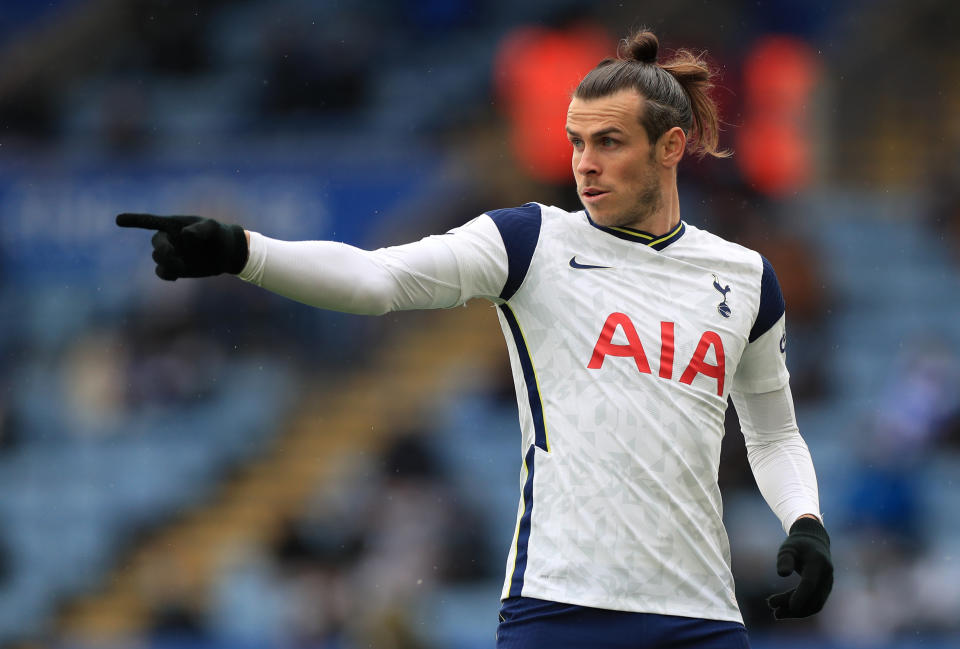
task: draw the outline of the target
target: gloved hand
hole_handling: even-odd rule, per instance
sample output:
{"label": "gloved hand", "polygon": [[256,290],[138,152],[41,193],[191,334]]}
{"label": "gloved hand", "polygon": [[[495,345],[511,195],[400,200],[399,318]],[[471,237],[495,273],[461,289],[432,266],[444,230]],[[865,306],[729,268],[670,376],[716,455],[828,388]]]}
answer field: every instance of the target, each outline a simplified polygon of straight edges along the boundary
{"label": "gloved hand", "polygon": [[795,589],[768,597],[767,603],[773,610],[776,619],[806,617],[821,611],[833,586],[833,566],[829,547],[830,543],[829,537],[824,527],[816,518],[800,518],[791,526],[789,534],[780,547],[777,559],[777,571],[780,576],[787,577],[795,571],[801,575],[800,583]]}
{"label": "gloved hand", "polygon": [[249,251],[244,229],[238,225],[226,225],[212,219],[195,216],[158,216],[150,214],[123,213],[116,217],[117,226],[158,230],[151,240],[154,250],[152,256],[157,265],[156,274],[163,279],[173,281],[182,277],[204,277],[216,275],[226,272],[235,274],[241,271],[247,262]]}

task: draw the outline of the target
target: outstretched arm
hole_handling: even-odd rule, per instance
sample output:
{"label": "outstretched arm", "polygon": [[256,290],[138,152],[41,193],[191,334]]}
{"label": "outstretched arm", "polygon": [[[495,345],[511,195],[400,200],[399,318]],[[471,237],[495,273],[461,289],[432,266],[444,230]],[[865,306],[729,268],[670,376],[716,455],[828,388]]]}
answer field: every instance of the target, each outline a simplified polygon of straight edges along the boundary
{"label": "outstretched arm", "polygon": [[329,241],[304,241],[292,242],[275,240],[256,233],[250,233],[250,260],[239,274],[240,278],[279,294],[315,307],[357,314],[378,315],[396,310],[452,307],[461,303],[461,285],[456,256],[438,237],[429,237],[414,243],[373,251],[367,251],[341,243]]}
{"label": "outstretched arm", "polygon": [[331,241],[279,241],[235,226],[193,216],[162,217],[145,214],[123,214],[117,217],[117,225],[157,230],[152,240],[157,276],[169,280],[185,277],[204,277],[226,272],[237,274],[243,279],[277,293],[317,307],[359,314],[380,314],[395,310],[452,307],[476,296],[496,299],[507,278],[507,259],[501,236],[489,217],[482,216],[444,235],[428,237],[413,243],[370,251]]}

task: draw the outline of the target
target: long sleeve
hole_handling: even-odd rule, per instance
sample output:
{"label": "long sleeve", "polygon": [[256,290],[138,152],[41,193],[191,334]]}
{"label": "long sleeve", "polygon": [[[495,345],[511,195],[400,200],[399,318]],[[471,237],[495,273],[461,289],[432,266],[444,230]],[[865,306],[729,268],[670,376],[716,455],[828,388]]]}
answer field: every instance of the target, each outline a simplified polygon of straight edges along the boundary
{"label": "long sleeve", "polygon": [[447,308],[461,304],[473,297],[496,299],[507,277],[507,255],[500,235],[490,218],[484,215],[443,235],[430,236],[413,243],[370,251],[331,241],[282,241],[269,238],[254,232],[250,232],[250,257],[239,278],[276,293],[315,307],[357,314],[377,315],[397,310]]}
{"label": "long sleeve", "polygon": [[786,325],[785,304],[778,280],[768,260],[762,257],[761,297],[757,315],[737,371],[731,396],[738,413],[746,444],[748,460],[761,493],[788,533],[790,527],[800,515],[808,513],[820,516],[818,490],[815,472],[809,450],[798,429],[786,363]]}
{"label": "long sleeve", "polygon": [[800,515],[810,513],[820,516],[817,480],[809,450],[798,430],[791,391],[788,384],[776,390],[763,393],[748,393],[733,391],[731,395],[739,416],[746,444],[748,460],[762,495],[770,507],[780,520],[786,533]]}

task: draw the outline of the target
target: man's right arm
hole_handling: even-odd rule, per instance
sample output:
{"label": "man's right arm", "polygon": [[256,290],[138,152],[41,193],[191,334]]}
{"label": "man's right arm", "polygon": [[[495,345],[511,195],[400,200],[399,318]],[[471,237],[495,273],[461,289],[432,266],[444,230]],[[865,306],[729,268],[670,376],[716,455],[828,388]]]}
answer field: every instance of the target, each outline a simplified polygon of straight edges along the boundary
{"label": "man's right arm", "polygon": [[[500,233],[489,216],[481,216],[443,235],[431,236],[412,243],[369,251],[333,241],[282,241],[206,219],[195,217],[158,217],[151,215],[121,215],[118,225],[160,230],[153,240],[157,274],[164,279],[204,276],[226,272],[236,273],[244,280],[290,298],[316,307],[358,314],[381,314],[396,310],[446,308],[461,304],[473,297],[497,298],[507,279],[507,255]],[[236,229],[240,244],[230,243],[231,248],[245,245],[247,249],[229,256],[240,259],[240,263],[210,265],[209,259],[217,256],[224,241],[232,242],[234,238],[221,235]],[[191,230],[203,228],[200,237]]]}
{"label": "man's right arm", "polygon": [[399,254],[389,255],[382,250],[369,251],[333,241],[280,241],[251,232],[249,260],[238,276],[244,280],[289,298],[315,307],[356,314],[379,315],[395,310],[423,308],[444,308],[460,303],[460,283],[456,258],[446,246],[429,238],[402,246]]}

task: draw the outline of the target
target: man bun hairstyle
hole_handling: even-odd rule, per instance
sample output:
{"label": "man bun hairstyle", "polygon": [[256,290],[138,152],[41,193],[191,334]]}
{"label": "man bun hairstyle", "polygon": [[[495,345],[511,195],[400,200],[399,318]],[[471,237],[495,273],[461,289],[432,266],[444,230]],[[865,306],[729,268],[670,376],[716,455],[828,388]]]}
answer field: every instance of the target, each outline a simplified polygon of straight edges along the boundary
{"label": "man bun hairstyle", "polygon": [[688,137],[688,149],[700,157],[708,154],[717,158],[730,157],[730,151],[719,149],[719,116],[717,106],[709,94],[714,73],[701,55],[696,55],[685,49],[677,50],[670,59],[663,63],[658,62],[659,41],[654,33],[641,27],[630,38],[621,40],[617,58],[604,59],[581,81],[574,93],[574,97],[587,100],[608,96],[625,89],[635,89],[645,100],[641,121],[652,144],[671,127],[679,126]]}
{"label": "man bun hairstyle", "polygon": [[650,31],[642,30],[635,33],[630,40],[622,39],[620,43],[621,49],[626,49],[627,53],[626,60],[634,60],[643,63],[656,63],[659,44],[657,37]]}

